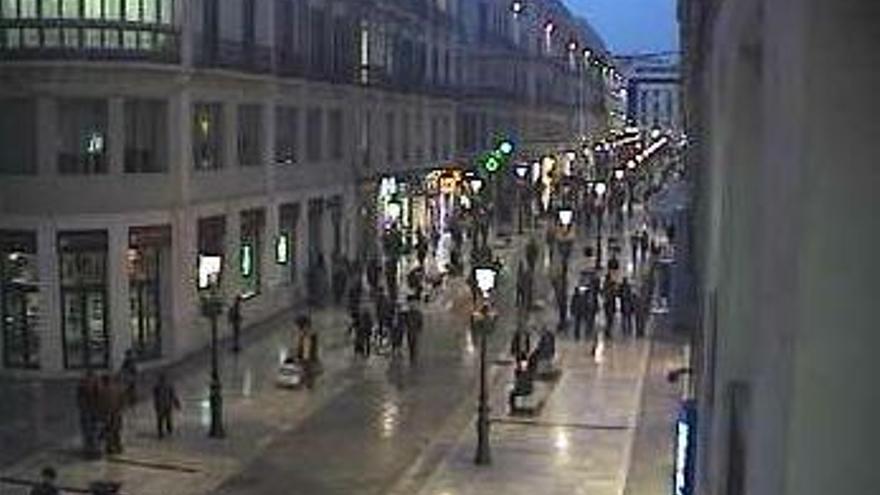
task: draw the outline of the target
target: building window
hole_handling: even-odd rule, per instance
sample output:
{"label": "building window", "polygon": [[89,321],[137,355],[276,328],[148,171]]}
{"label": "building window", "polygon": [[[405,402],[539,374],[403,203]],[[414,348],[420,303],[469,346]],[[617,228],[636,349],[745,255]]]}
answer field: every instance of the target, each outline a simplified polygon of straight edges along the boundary
{"label": "building window", "polygon": [[218,103],[196,103],[193,109],[193,154],[195,170],[213,170],[223,168],[223,112],[222,105]]}
{"label": "building window", "polygon": [[108,170],[107,139],[108,118],[106,101],[95,99],[61,100],[58,105],[58,131],[59,147],[57,159],[58,171],[62,174],[106,174]]}
{"label": "building window", "polygon": [[142,360],[158,359],[162,354],[162,328],[164,287],[168,270],[171,241],[171,229],[167,226],[132,227],[129,231],[128,269],[132,348],[137,359]]}
{"label": "building window", "polygon": [[40,309],[40,298],[38,281],[36,233],[27,231],[0,231],[0,315],[2,327],[4,366],[8,368],[36,369],[40,367],[39,355],[40,343],[37,327]]}
{"label": "building window", "polygon": [[319,162],[323,160],[323,112],[321,108],[312,108],[307,111],[306,146],[306,157],[309,162]]}
{"label": "building window", "polygon": [[279,236],[284,236],[287,249],[287,262],[282,264],[282,273],[286,273],[287,276],[282,278],[290,283],[296,283],[298,274],[297,269],[297,261],[299,249],[299,236],[298,225],[299,221],[300,207],[298,203],[280,204],[279,211],[279,224],[278,228]]}
{"label": "building window", "polygon": [[157,100],[130,100],[125,102],[125,137],[124,166],[126,173],[160,173],[168,171],[166,146],[167,116],[165,102]]}
{"label": "building window", "polygon": [[0,132],[0,175],[9,174],[33,174],[37,173],[36,156],[36,106],[34,100],[22,99],[2,99],[0,103]]}
{"label": "building window", "polygon": [[261,157],[262,137],[262,106],[253,104],[238,106],[238,157],[240,166],[245,167],[260,166],[262,161]]}
{"label": "building window", "polygon": [[66,369],[93,368],[107,368],[110,362],[108,329],[109,309],[107,290],[107,231],[88,231],[86,232],[61,232],[58,238],[62,315],[63,360]]}
{"label": "building window", "polygon": [[261,271],[263,240],[263,230],[265,226],[265,210],[261,208],[243,211],[240,216],[241,228],[240,249],[238,259],[239,271],[242,281],[241,295],[246,298],[255,296],[260,293]]}
{"label": "building window", "polygon": [[344,156],[344,146],[345,140],[344,131],[343,114],[341,109],[335,109],[329,112],[328,119],[329,154],[332,159],[341,160]]}
{"label": "building window", "polygon": [[300,144],[299,127],[299,112],[297,108],[293,107],[278,106],[275,111],[276,126],[275,131],[275,161],[280,165],[292,165],[299,161],[299,148]]}
{"label": "building window", "polygon": [[[225,216],[199,218],[197,225],[198,266],[196,275],[198,280],[197,287],[201,290],[207,290],[213,285],[219,286],[222,282],[223,257],[225,256],[225,243],[226,221]],[[220,259],[217,267],[208,267],[207,258]],[[208,268],[217,268],[219,272],[210,272]],[[201,266],[204,257],[206,266]]]}

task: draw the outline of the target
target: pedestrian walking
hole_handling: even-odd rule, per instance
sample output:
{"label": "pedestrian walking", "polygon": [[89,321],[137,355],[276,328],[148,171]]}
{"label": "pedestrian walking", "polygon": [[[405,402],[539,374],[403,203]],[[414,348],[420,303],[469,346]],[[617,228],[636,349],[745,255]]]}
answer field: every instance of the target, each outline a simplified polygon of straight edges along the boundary
{"label": "pedestrian walking", "polygon": [[526,247],[526,261],[529,272],[533,272],[536,266],[537,260],[539,253],[539,248],[538,244],[533,236],[529,238],[529,241]]}
{"label": "pedestrian walking", "polygon": [[173,425],[173,411],[182,408],[174,386],[169,382],[165,373],[160,373],[158,377],[157,382],[153,389],[153,403],[156,416],[157,426],[157,434],[159,439],[163,439],[167,435],[172,435],[174,430]]}
{"label": "pedestrian walking", "polygon": [[420,338],[424,328],[424,319],[421,310],[415,305],[411,305],[407,311],[406,322],[406,335],[410,361],[413,365],[417,362],[418,358]]}
{"label": "pedestrian walking", "polygon": [[98,412],[99,406],[99,401],[100,385],[99,380],[92,370],[88,369],[79,381],[77,388],[77,402],[83,446],[83,450],[86,457],[91,458],[95,458],[100,457],[101,452],[99,446],[99,429],[100,425]]}
{"label": "pedestrian walking", "polygon": [[516,286],[516,308],[527,308],[527,303],[526,299],[527,291],[526,287],[528,283],[527,278],[527,269],[524,262],[520,261],[517,271]]}
{"label": "pedestrian walking", "polygon": [[617,290],[616,285],[610,273],[608,273],[605,278],[602,290],[603,294],[603,304],[606,323],[604,332],[606,337],[610,338],[615,322],[616,308]]}
{"label": "pedestrian walking", "polygon": [[344,256],[340,255],[336,255],[333,265],[332,286],[334,301],[335,305],[341,305],[344,294],[345,294],[348,281],[348,274],[349,268],[348,263]]}
{"label": "pedestrian walking", "polygon": [[389,296],[383,292],[379,292],[375,305],[375,311],[378,328],[378,335],[383,338],[391,331],[394,319],[393,303]]}
{"label": "pedestrian walking", "polygon": [[379,287],[379,282],[381,275],[381,265],[378,259],[375,257],[371,257],[367,265],[367,280],[372,296],[375,297],[380,288]]}
{"label": "pedestrian walking", "polygon": [[518,363],[527,360],[529,355],[531,352],[531,336],[527,329],[521,326],[519,326],[511,337],[510,351],[511,357]]}
{"label": "pedestrian walking", "polygon": [[241,304],[243,299],[240,294],[235,296],[227,314],[227,318],[232,330],[232,352],[238,354],[241,350],[241,331],[242,321]]}
{"label": "pedestrian walking", "polygon": [[624,278],[620,286],[619,292],[620,302],[620,307],[622,322],[622,331],[625,335],[629,335],[633,334],[634,328],[635,304],[633,292],[627,278]]}
{"label": "pedestrian walking", "polygon": [[418,301],[421,301],[423,290],[423,282],[424,274],[423,265],[419,265],[412,268],[407,275],[407,283],[412,293]]}
{"label": "pedestrian walking", "polygon": [[576,288],[572,296],[570,305],[572,314],[574,320],[573,335],[575,340],[578,341],[581,339],[581,329],[582,325],[586,324],[588,313],[589,295],[587,286],[581,285]]}
{"label": "pedestrian walking", "polygon": [[124,390],[124,403],[125,407],[131,407],[135,405],[137,401],[137,390],[138,370],[133,350],[129,349],[125,351],[123,362],[121,364],[119,374]]}
{"label": "pedestrian walking", "polygon": [[355,354],[367,358],[370,354],[370,342],[372,335],[373,320],[368,311],[361,311],[356,323],[355,330],[354,348]]}
{"label": "pedestrian walking", "polygon": [[650,307],[645,294],[644,288],[639,292],[634,291],[633,297],[635,316],[635,327],[636,337],[643,337],[645,334]]}
{"label": "pedestrian walking", "polygon": [[428,240],[422,230],[417,230],[417,239],[416,252],[419,265],[424,270],[425,265],[428,252],[429,251]]}
{"label": "pedestrian walking", "polygon": [[631,260],[634,265],[638,264],[639,260],[638,252],[640,244],[640,238],[638,232],[634,232],[630,237]]}
{"label": "pedestrian walking", "polygon": [[557,306],[558,318],[557,331],[560,333],[564,333],[567,327],[568,301],[567,289],[564,278],[561,273],[554,277],[553,288]]}
{"label": "pedestrian walking", "polygon": [[103,418],[103,437],[106,453],[112,455],[122,454],[123,450],[122,444],[123,412],[125,405],[125,390],[118,376],[104,375],[101,382],[100,395],[100,413]]}
{"label": "pedestrian walking", "polygon": [[30,491],[30,495],[60,495],[60,490],[56,487],[57,472],[52,466],[45,466],[41,472],[41,480],[38,484],[34,485]]}

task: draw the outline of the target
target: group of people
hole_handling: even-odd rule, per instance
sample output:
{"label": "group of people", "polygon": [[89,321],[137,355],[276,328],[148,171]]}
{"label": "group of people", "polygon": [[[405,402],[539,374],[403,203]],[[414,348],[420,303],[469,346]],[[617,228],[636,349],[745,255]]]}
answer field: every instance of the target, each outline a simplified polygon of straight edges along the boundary
{"label": "group of people", "polygon": [[[118,372],[97,375],[92,369],[87,369],[77,385],[77,404],[84,450],[88,457],[99,457],[104,453],[111,455],[121,454],[123,450],[122,435],[125,411],[135,405],[138,400],[137,385],[139,378],[135,357],[133,351],[128,350]],[[160,373],[153,388],[153,403],[156,416],[157,434],[160,439],[173,433],[173,411],[181,407],[175,388],[164,373]]]}

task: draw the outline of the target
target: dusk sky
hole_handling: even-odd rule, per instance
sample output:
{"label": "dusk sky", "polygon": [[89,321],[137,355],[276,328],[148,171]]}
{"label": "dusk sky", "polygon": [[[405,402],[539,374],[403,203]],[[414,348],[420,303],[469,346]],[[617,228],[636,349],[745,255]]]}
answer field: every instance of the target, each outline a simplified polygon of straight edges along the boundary
{"label": "dusk sky", "polygon": [[628,54],[677,50],[677,31],[676,8],[677,0],[564,0],[569,9],[576,14],[587,18],[604,40],[609,49],[615,54]]}

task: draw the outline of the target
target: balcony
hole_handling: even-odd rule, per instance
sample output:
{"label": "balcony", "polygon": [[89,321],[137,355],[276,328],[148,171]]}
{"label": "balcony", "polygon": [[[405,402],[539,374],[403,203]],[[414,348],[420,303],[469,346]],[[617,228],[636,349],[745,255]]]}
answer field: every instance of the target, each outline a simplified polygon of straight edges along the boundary
{"label": "balcony", "polygon": [[272,72],[272,48],[239,41],[219,40],[206,36],[198,36],[194,48],[194,66],[205,68],[213,68],[234,70],[262,74]]}
{"label": "balcony", "polygon": [[114,20],[86,19],[0,19],[0,60],[83,60],[106,61],[134,61],[173,64],[180,62],[179,35],[173,26]]}

